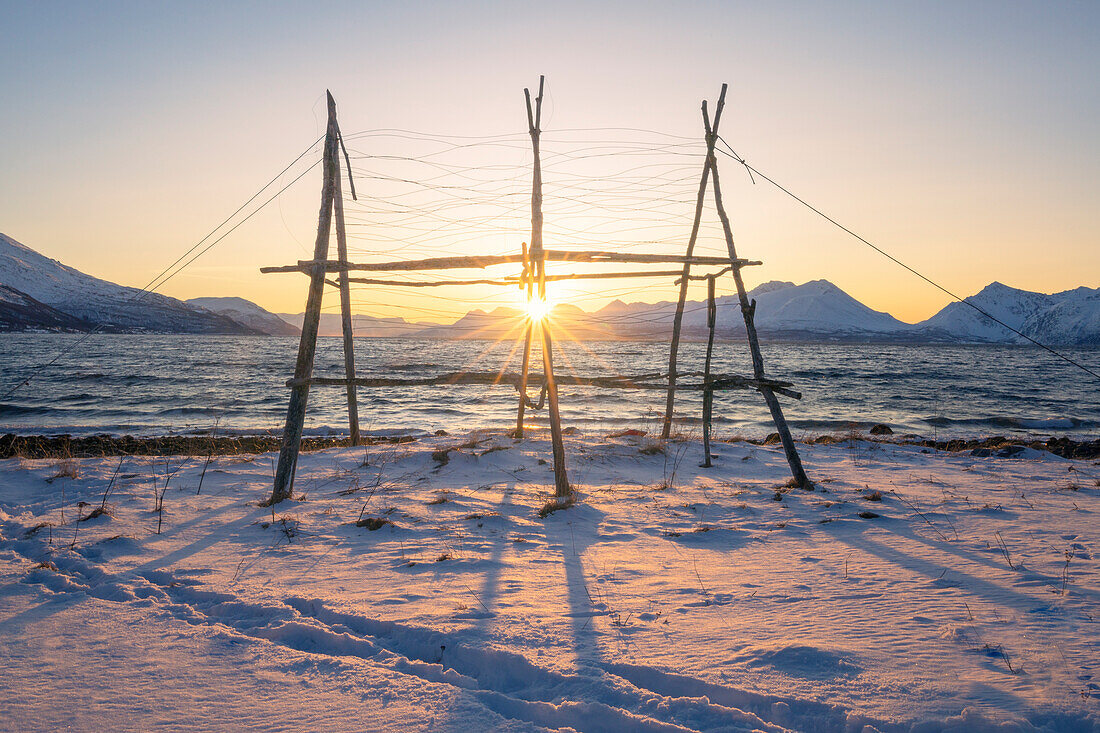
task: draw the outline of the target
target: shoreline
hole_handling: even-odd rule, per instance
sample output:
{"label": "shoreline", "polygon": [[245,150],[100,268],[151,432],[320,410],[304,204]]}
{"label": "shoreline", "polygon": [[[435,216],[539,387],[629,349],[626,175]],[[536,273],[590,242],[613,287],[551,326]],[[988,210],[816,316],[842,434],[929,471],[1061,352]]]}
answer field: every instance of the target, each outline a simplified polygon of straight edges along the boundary
{"label": "shoreline", "polygon": [[[280,435],[230,436],[113,436],[105,434],[76,436],[66,434],[54,435],[33,434],[23,435],[9,433],[0,436],[0,459],[19,458],[35,459],[88,458],[111,456],[215,456],[257,454],[279,451],[282,440]],[[915,436],[885,436],[862,433],[820,434],[819,436],[795,440],[806,445],[838,443],[854,440],[914,446],[953,453],[976,451],[975,455],[995,455],[994,451],[1000,451],[1020,447],[1046,451],[1064,458],[1087,459],[1100,458],[1100,439],[1080,440],[1063,436],[1044,439],[998,436],[936,440]],[[350,447],[349,437],[341,436],[307,436],[302,438],[301,451],[307,453],[329,449]],[[423,433],[364,437],[361,446],[408,443],[448,433],[439,432],[432,436]],[[738,437],[714,442],[771,445],[778,442],[778,436],[774,434],[762,439]],[[617,436],[602,431],[590,437],[599,440]],[[502,433],[506,431],[487,430],[470,432]]]}

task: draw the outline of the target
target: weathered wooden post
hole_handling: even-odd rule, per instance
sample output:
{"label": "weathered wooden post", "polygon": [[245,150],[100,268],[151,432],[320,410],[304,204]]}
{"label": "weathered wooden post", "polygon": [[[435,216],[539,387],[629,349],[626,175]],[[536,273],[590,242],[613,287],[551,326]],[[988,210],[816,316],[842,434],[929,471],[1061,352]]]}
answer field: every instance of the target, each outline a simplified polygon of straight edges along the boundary
{"label": "weathered wooden post", "polygon": [[711,370],[711,365],[716,323],[715,275],[707,275],[708,294],[707,307],[708,340],[705,358],[704,371],[703,410],[702,418],[703,422],[704,467],[712,467],[712,462],[710,446],[710,439],[713,397]]}
{"label": "weathered wooden post", "polygon": [[[661,434],[661,438],[667,440],[670,436],[674,407],[677,373],[678,348],[690,273],[690,261],[684,263],[677,305],[674,315],[669,361],[669,383],[666,399],[666,405]],[[709,161],[713,153],[726,92],[728,86],[723,83],[716,108],[713,130],[706,134],[706,157],[698,193],[693,223],[687,246],[686,256],[691,258],[698,236],[710,169]],[[704,110],[706,105],[704,100],[703,104]]]}
{"label": "weathered wooden post", "polygon": [[[350,297],[349,274],[346,269],[340,272],[338,277],[341,305],[341,313],[345,369],[347,381],[346,389],[348,409],[350,444],[357,447],[360,443],[360,435],[355,378],[354,346],[353,342],[354,336]],[[338,260],[341,265],[347,266],[348,262],[339,159],[334,160],[334,202]]]}
{"label": "weathered wooden post", "polygon": [[[545,77],[540,75],[539,91],[533,110],[529,89],[524,89],[533,153],[532,219],[532,233],[529,260],[536,271],[538,286],[538,297],[545,302],[546,292],[545,258],[543,248],[542,180],[540,154],[541,112]],[[543,363],[553,450],[553,463],[555,478],[555,495],[560,498],[570,497],[573,492],[567,476],[564,447],[560,419],[557,387],[553,371],[552,338],[547,323],[550,314],[545,314],[539,324],[542,338]]]}
{"label": "weathered wooden post", "polygon": [[[534,323],[528,312],[525,316],[526,322],[522,356],[521,361],[521,375],[519,389],[519,401],[517,419],[517,427],[513,435],[517,438],[522,438],[524,434],[524,417],[527,399],[527,392],[531,345]],[[523,268],[520,283],[521,290],[526,290],[526,302],[529,308],[532,297],[533,270],[531,266],[527,244],[525,241],[522,246]]]}
{"label": "weathered wooden post", "polygon": [[325,278],[336,184],[337,142],[336,103],[329,91],[327,95],[328,107],[328,121],[323,154],[323,183],[318,228],[313,259],[309,269],[310,281],[291,393],[273,490],[267,505],[275,504],[291,497],[295,470],[300,447],[309,390],[309,378],[312,376]]}
{"label": "weathered wooden post", "polygon": [[[715,205],[721,222],[738,294],[753,364],[754,376],[758,381],[766,379],[763,360],[754,320],[756,301],[749,302],[741,273],[729,219],[723,204],[716,156],[712,147],[707,157],[711,173]],[[777,397],[770,386],[762,383],[758,389],[764,398],[777,429],[795,484],[802,489],[813,490],[814,486],[806,475]],[[709,138],[713,134],[705,105],[703,109],[704,124]]]}

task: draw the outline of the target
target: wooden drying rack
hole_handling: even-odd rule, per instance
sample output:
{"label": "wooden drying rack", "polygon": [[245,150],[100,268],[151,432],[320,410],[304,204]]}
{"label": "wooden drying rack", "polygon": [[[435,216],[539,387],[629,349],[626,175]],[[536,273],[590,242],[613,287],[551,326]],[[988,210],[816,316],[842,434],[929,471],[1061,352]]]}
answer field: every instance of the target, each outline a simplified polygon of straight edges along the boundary
{"label": "wooden drying rack", "polygon": [[[376,263],[348,262],[340,169],[341,138],[333,96],[328,93],[328,124],[324,146],[322,199],[314,258],[285,266],[260,268],[263,273],[305,273],[311,277],[294,376],[287,382],[291,395],[270,505],[291,497],[310,386],[345,386],[347,397],[351,445],[360,444],[356,388],[469,384],[512,384],[519,393],[515,437],[523,437],[525,408],[540,409],[546,401],[552,438],[555,494],[561,501],[571,499],[573,490],[567,476],[557,391],[559,384],[606,388],[666,390],[666,406],[661,439],[669,438],[676,389],[703,391],[704,466],[711,466],[710,425],[714,390],[749,389],[761,392],[772,414],[796,485],[812,490],[775,394],[801,399],[790,383],[766,377],[754,322],[755,302],[748,299],[740,269],[762,263],[737,257],[728,217],[722,203],[714,146],[726,91],[723,84],[712,127],[705,100],[701,106],[708,150],[686,255],[641,254],[606,251],[551,250],[543,248],[542,184],[540,142],[544,77],[540,77],[539,93],[532,105],[529,89],[524,89],[533,151],[532,226],[530,247],[525,242],[519,254],[436,258]],[[680,290],[673,326],[668,373],[597,377],[559,376],[554,374],[552,334],[542,322],[527,318],[520,373],[459,372],[418,379],[362,378],[355,374],[350,283],[408,287],[484,285],[520,287],[529,303],[536,297],[546,302],[546,282],[579,279],[642,278],[646,277],[676,277]],[[735,279],[754,368],[753,377],[710,373],[716,321],[715,280],[730,271]],[[708,340],[704,372],[676,372],[676,363],[687,287],[690,280],[708,281]],[[339,288],[346,377],[325,378],[312,376],[318,334],[323,289],[326,284]],[[405,272],[453,269],[479,269],[506,264],[522,264],[521,274],[498,278],[417,282],[349,276],[350,272]],[[709,177],[730,256],[726,258],[693,255]],[[678,264],[681,270],[545,274],[547,261],[581,263]],[[537,332],[542,341],[543,374],[530,374],[531,343]],[[722,266],[719,271],[704,275],[691,275],[690,266]],[[336,229],[337,260],[328,259],[333,217]],[[541,398],[536,404],[526,394],[530,383],[541,383]],[[698,378],[702,381],[677,385],[677,377]],[[325,276],[337,273],[335,281]]]}

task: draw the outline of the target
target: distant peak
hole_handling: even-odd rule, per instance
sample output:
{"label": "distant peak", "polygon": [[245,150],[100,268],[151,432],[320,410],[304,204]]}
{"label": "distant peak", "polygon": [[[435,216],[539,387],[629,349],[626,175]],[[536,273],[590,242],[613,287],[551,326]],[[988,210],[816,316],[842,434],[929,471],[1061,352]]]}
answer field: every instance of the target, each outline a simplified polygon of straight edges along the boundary
{"label": "distant peak", "polygon": [[33,252],[35,251],[6,234],[0,233],[0,242],[1,242],[9,246],[29,252]]}
{"label": "distant peak", "polygon": [[825,279],[817,279],[804,283],[802,287],[811,286],[824,292],[833,292],[840,291],[840,288],[831,282]]}
{"label": "distant peak", "polygon": [[796,287],[793,282],[773,280],[761,284],[752,289],[749,294],[750,296],[792,288]]}
{"label": "distant peak", "polygon": [[993,281],[979,292],[983,293],[988,292],[1020,292],[1019,289],[1008,286],[998,281]]}
{"label": "distant peak", "polygon": [[231,304],[259,307],[254,303],[240,296],[201,296],[203,297],[190,298],[185,302],[199,305],[208,304],[221,304],[227,306]]}

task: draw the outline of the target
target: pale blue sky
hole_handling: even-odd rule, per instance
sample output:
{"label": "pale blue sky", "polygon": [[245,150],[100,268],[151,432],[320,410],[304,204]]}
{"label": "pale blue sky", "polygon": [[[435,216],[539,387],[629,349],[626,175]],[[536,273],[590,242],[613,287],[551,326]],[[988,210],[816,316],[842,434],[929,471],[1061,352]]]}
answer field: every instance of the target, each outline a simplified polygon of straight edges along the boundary
{"label": "pale blue sky", "polygon": [[[524,127],[521,90],[546,73],[551,88],[546,124],[551,127],[636,126],[690,135],[698,132],[698,103],[731,83],[723,135],[749,159],[848,224],[964,295],[995,279],[1038,291],[1100,284],[1100,6],[1095,2],[596,3],[298,3],[0,2],[0,161],[0,230],[29,246],[98,276],[139,286],[194,242],[321,133],[324,88],[336,93],[345,130],[392,127],[466,134],[510,132]],[[756,279],[830,279],[870,305],[910,320],[926,317],[946,301],[940,294],[740,177],[730,183],[744,253],[766,260]],[[299,310],[303,284],[261,279],[254,268],[298,259],[315,226],[316,181],[308,179],[286,195],[273,215],[257,217],[164,290],[179,297],[240,294],[273,309]]]}

